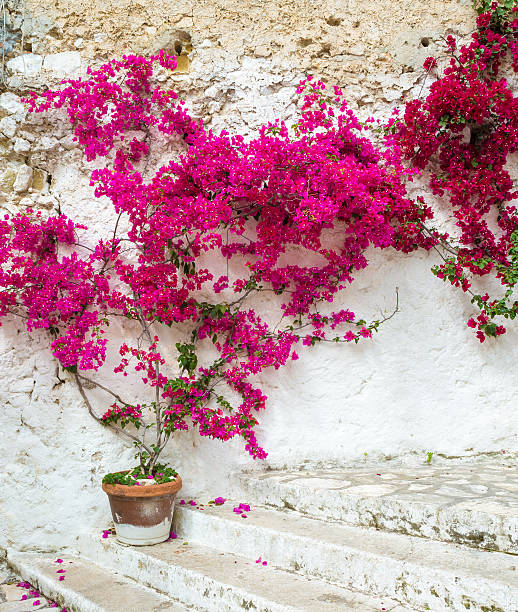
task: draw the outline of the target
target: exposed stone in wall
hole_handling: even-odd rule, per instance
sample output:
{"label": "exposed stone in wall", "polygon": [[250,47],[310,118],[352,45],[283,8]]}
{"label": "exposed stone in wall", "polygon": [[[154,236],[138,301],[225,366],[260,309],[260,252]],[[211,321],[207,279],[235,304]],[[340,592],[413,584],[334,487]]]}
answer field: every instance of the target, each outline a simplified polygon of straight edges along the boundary
{"label": "exposed stone in wall", "polygon": [[[151,53],[163,48],[180,56],[180,69],[171,82],[191,103],[191,107],[213,127],[250,132],[262,121],[280,116],[287,118],[295,112],[294,84],[306,73],[313,73],[344,88],[352,107],[366,114],[383,111],[390,104],[409,94],[423,77],[422,64],[425,57],[437,52],[439,38],[449,33],[465,33],[471,29],[474,17],[469,0],[395,3],[360,0],[347,2],[328,0],[318,5],[306,1],[274,2],[235,0],[226,2],[129,0],[90,3],[88,12],[81,1],[11,0],[8,4],[6,30],[9,34],[4,79],[9,92],[22,93],[32,89],[41,90],[63,78],[84,74],[86,67],[125,53]],[[65,130],[51,138],[38,135],[19,134],[20,125],[25,119],[25,111],[8,92],[6,102],[0,104],[0,132],[5,138],[0,144],[0,154],[8,159],[1,182],[16,204],[25,190],[16,190],[12,178],[25,156],[31,157],[29,165],[52,162],[38,152],[59,153],[67,146],[57,143],[57,136],[66,139],[69,135]],[[36,180],[32,189],[38,193],[42,181]]]}
{"label": "exposed stone in wall", "polygon": [[[76,147],[65,116],[28,116],[19,98],[30,89],[42,90],[66,78],[84,74],[87,68],[124,53],[152,53],[164,48],[180,55],[180,71],[168,80],[211,127],[250,134],[263,122],[279,117],[288,119],[296,113],[295,85],[308,71],[343,88],[353,108],[362,116],[387,114],[402,99],[417,94],[423,83],[422,60],[438,51],[439,38],[450,33],[465,34],[473,29],[474,15],[470,1],[406,0],[397,3],[387,0],[262,1],[110,0],[10,0],[7,4],[4,90],[0,97],[0,207],[11,212],[30,206],[53,212],[59,210],[86,223],[96,235],[103,233],[112,216],[110,204],[94,198],[88,177],[93,164],[87,164]],[[392,309],[397,285],[400,289],[401,312],[385,325],[373,341],[356,347],[316,347],[276,376],[263,376],[270,401],[259,432],[272,466],[348,462],[397,456],[424,462],[428,450],[455,456],[518,449],[515,375],[500,368],[518,357],[515,333],[480,347],[464,324],[471,307],[462,296],[439,283],[428,271],[433,257],[420,253],[409,256],[386,252],[373,254],[374,265],[358,279],[347,296],[348,304],[367,318]],[[43,335],[31,341],[13,324],[0,329],[0,365],[4,383],[0,388],[0,460],[5,468],[0,474],[0,544],[39,548],[73,545],[77,531],[108,526],[107,505],[98,483],[104,472],[131,464],[132,449],[90,420],[77,393],[52,362]],[[206,487],[215,495],[229,490],[228,473],[250,463],[239,442],[225,445],[182,433],[173,444],[168,458],[183,476],[186,496]]]}

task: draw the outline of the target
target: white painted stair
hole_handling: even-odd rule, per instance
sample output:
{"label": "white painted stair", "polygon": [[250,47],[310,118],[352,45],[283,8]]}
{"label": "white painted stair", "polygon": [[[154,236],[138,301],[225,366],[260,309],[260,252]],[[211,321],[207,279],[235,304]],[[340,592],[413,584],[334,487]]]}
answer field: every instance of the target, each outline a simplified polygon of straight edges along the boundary
{"label": "white painted stair", "polygon": [[[25,581],[29,582],[48,598],[58,603],[60,607],[52,609],[58,612],[64,608],[69,612],[181,612],[187,610],[186,606],[153,590],[140,585],[118,573],[109,572],[90,561],[69,556],[63,556],[64,564],[57,567],[55,561],[56,555],[51,556],[31,553],[12,553],[8,555],[9,564]],[[0,612],[28,612],[39,608],[33,606],[34,598],[23,602],[10,602],[11,608],[0,606]],[[62,567],[66,568],[66,574],[55,573]],[[59,577],[64,575],[65,579],[60,582]]]}
{"label": "white painted stair", "polygon": [[[241,475],[241,497],[219,506],[176,505],[173,528],[180,537],[152,547],[129,547],[118,543],[114,537],[82,536],[79,557],[69,565],[81,570],[59,583],[53,559],[35,555],[10,554],[9,560],[24,578],[72,612],[138,612],[165,610],[293,612],[407,610],[494,612],[518,612],[518,559],[514,553],[518,540],[518,478],[506,465],[483,465],[387,469],[270,472]],[[232,510],[241,502],[252,505],[245,518]],[[114,598],[102,594],[116,592]],[[81,583],[82,571],[87,579]]]}
{"label": "white painted stair", "polygon": [[428,465],[404,468],[378,467],[350,469],[270,471],[258,474],[236,474],[246,498],[260,504],[289,509],[317,518],[344,522],[348,524],[386,530],[485,549],[518,554],[518,471],[513,464],[489,462],[458,465]]}
{"label": "white painted stair", "polygon": [[[83,552],[100,565],[130,577],[140,584],[154,587],[196,609],[209,612],[253,610],[267,612],[293,612],[303,610],[314,612],[335,612],[347,610],[356,610],[360,612],[387,610],[401,612],[406,609],[390,598],[362,594],[315,578],[311,579],[267,565],[258,564],[250,555],[250,547],[245,547],[242,555],[194,543],[183,538],[150,547],[126,547],[111,537],[103,540],[95,537],[83,542]],[[198,534],[200,540],[204,534]]]}
{"label": "white painted stair", "polygon": [[[182,610],[195,610],[202,612],[255,610],[267,612],[293,612],[300,610],[331,612],[354,610],[361,612],[387,611],[402,612],[407,609],[392,600],[353,592],[316,579],[308,580],[303,577],[258,564],[244,556],[220,552],[214,549],[188,543],[181,539],[150,547],[131,547],[120,544],[112,537],[105,539],[94,536],[83,540],[83,551],[98,562],[63,555],[67,571],[65,581],[59,581],[60,574],[56,574],[55,556],[15,553],[9,554],[9,562],[21,577],[70,612],[178,612]],[[17,607],[16,612],[27,612],[32,609],[31,602],[27,602],[26,607]]]}
{"label": "white painted stair", "polygon": [[518,557],[502,553],[482,551],[459,545],[428,540],[421,538],[328,522],[306,517],[292,511],[253,506],[245,519],[232,511],[234,504],[200,510],[186,506],[177,508],[174,521],[174,529],[190,542],[202,540],[205,545],[230,553],[241,553],[256,559],[260,556],[276,568],[314,578],[379,597],[391,597],[414,610],[502,610],[507,611],[518,610]]}

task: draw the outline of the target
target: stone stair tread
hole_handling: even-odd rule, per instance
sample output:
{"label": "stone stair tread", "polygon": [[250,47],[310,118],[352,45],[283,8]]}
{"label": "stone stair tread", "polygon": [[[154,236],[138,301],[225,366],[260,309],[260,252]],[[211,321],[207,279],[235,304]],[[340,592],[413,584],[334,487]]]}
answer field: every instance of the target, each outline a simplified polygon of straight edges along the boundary
{"label": "stone stair tread", "polygon": [[[0,612],[28,612],[32,610],[36,610],[39,612],[40,610],[49,609],[44,607],[49,606],[47,601],[43,599],[39,605],[34,605],[36,598],[20,601],[12,601],[0,604]],[[53,609],[56,611],[56,608]]]}
{"label": "stone stair tread", "polygon": [[[238,504],[229,500],[222,506],[208,507],[204,511],[188,506],[176,507],[175,525],[183,513],[196,514],[200,529],[197,533],[203,534],[204,542],[211,546],[201,522],[211,520],[237,524],[245,539],[249,542],[251,557],[261,553],[260,546],[265,542],[264,533],[269,532],[273,537],[273,542],[279,542],[282,537],[302,539],[310,546],[312,541],[317,540],[324,543],[359,550],[377,557],[381,563],[387,557],[422,566],[457,573],[468,573],[481,578],[518,587],[518,558],[504,553],[483,551],[459,545],[429,540],[422,538],[326,521],[304,516],[294,511],[253,506],[246,519],[232,511]],[[231,540],[220,537],[219,545]],[[194,538],[193,534],[188,534],[188,538]]]}
{"label": "stone stair tread", "polygon": [[512,465],[492,462],[483,462],[458,465],[401,467],[381,466],[350,469],[283,470],[236,475],[248,498],[267,505],[292,508],[309,515],[341,521],[349,524],[372,527],[493,550],[518,553],[518,477]]}
{"label": "stone stair tread", "polygon": [[[69,556],[63,556],[64,562],[61,567],[55,563],[56,556],[28,553],[9,552],[7,561],[24,579],[40,590],[45,597],[59,602],[60,606],[53,610],[59,610],[64,607],[71,612],[185,612],[186,608],[167,597],[149,588],[140,585],[118,573],[107,571],[90,561]],[[59,567],[66,569],[65,580],[59,581],[56,571]],[[37,609],[37,607],[28,606],[21,612]]]}
{"label": "stone stair tread", "polygon": [[418,610],[469,609],[473,611],[501,610],[518,611],[518,561],[515,556],[503,553],[483,551],[459,545],[310,518],[291,511],[253,506],[246,519],[233,512],[234,503],[228,501],[225,505],[205,509],[179,506],[175,511],[173,527],[177,533],[190,541],[202,540],[203,544],[231,553],[246,554],[251,560],[260,555],[276,567],[305,576],[313,577],[363,593],[390,598]]}
{"label": "stone stair tread", "polygon": [[33,598],[33,595],[28,594],[28,590],[19,585],[16,581],[15,583],[5,584],[0,584],[0,603],[3,603],[13,601],[20,601],[22,596],[25,595],[29,598]]}
{"label": "stone stair tread", "polygon": [[246,609],[268,612],[335,612],[347,610],[370,612],[383,610],[401,612],[408,609],[392,599],[366,595],[313,578],[304,577],[269,566],[264,566],[239,554],[227,553],[179,539],[154,546],[128,547],[119,543],[114,537],[100,540],[98,536],[94,536],[82,547],[84,552],[99,564],[117,568],[142,584],[153,585],[160,581],[162,592],[177,592],[177,598],[188,603],[198,609],[202,608],[212,612]]}

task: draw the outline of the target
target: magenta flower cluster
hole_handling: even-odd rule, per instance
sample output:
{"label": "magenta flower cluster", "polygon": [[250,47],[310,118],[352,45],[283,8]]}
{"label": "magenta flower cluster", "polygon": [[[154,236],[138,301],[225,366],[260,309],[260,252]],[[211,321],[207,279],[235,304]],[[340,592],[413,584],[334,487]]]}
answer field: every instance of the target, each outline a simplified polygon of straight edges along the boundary
{"label": "magenta flower cluster", "polygon": [[[391,120],[390,146],[400,149],[404,157],[416,168],[429,170],[431,193],[448,198],[459,236],[454,241],[448,232],[422,227],[424,231],[434,238],[443,262],[433,268],[434,274],[471,295],[471,302],[481,310],[477,317],[469,319],[468,326],[474,329],[481,343],[488,336],[498,336],[506,332],[501,318],[514,319],[518,313],[518,302],[512,294],[518,278],[518,216],[516,206],[517,191],[509,172],[510,156],[518,150],[518,98],[513,92],[513,83],[502,76],[503,67],[518,73],[518,6],[513,2],[493,3],[477,18],[477,29],[472,35],[469,43],[459,48],[453,36],[447,37],[447,52],[450,57],[449,65],[431,85],[429,93],[425,100],[416,99],[407,103],[402,118]],[[503,286],[503,294],[492,297],[475,292],[472,287],[472,276],[494,275]],[[437,61],[428,57],[424,66],[431,74],[437,71]]]}
{"label": "magenta flower cluster", "polygon": [[[347,308],[334,311],[328,306],[368,263],[368,250],[394,248],[403,252],[442,247],[450,250],[435,274],[471,292],[466,272],[481,275],[494,271],[510,293],[518,279],[518,217],[512,201],[516,196],[505,163],[518,146],[518,104],[506,80],[498,77],[500,65],[509,53],[514,71],[518,69],[518,21],[515,7],[505,16],[496,5],[480,16],[470,44],[458,50],[452,36],[446,41],[453,59],[442,77],[436,79],[426,100],[409,101],[400,120],[395,115],[385,127],[386,145],[377,148],[368,137],[375,120],[358,121],[337,86],[331,89],[309,76],[300,83],[301,111],[292,128],[279,120],[263,125],[254,139],[206,129],[202,121],[192,117],[176,92],[157,86],[153,73],[175,69],[175,59],[162,53],[149,59],[132,55],[108,62],[82,79],[64,81],[58,90],[32,95],[26,100],[32,113],[64,109],[87,160],[105,160],[90,176],[96,196],[111,201],[118,222],[101,239],[64,215],[46,216],[30,210],[0,221],[0,317],[12,313],[23,316],[29,331],[44,329],[51,333],[51,352],[80,385],[86,371],[96,371],[106,362],[106,329],[114,317],[125,317],[140,326],[133,341],[121,343],[116,374],[138,376],[143,386],[142,399],[154,392],[154,402],[128,403],[99,383],[93,383],[111,394],[113,402],[100,420],[110,426],[144,428],[144,438],[136,439],[149,474],[172,433],[196,426],[200,435],[224,441],[240,436],[253,459],[267,457],[256,437],[257,418],[267,399],[257,384],[258,375],[298,359],[300,348],[322,342],[357,342],[378,330],[381,321],[365,322]],[[423,198],[410,199],[405,183],[430,165],[432,192],[448,196],[461,234],[459,249],[448,246],[449,235],[426,226],[434,215]],[[514,318],[518,303],[507,305],[508,293],[502,301],[471,294],[482,313],[468,324],[478,330],[480,339],[505,331],[491,319],[500,314]],[[177,345],[177,364],[166,361],[161,329],[172,327],[186,332]],[[154,141],[182,148],[179,153],[160,167],[150,168]],[[280,310],[272,323],[259,310],[253,297],[261,294],[269,300],[269,311]],[[156,443],[145,444],[145,431],[156,424]],[[487,218],[496,209],[499,234],[493,232]],[[424,64],[430,75],[438,66],[431,57]],[[216,357],[201,364],[200,349]],[[149,408],[154,412],[153,425],[144,420]]]}
{"label": "magenta flower cluster", "polygon": [[[216,135],[190,116],[177,94],[153,85],[154,64],[170,70],[176,61],[162,54],[149,59],[130,55],[88,72],[88,78],[64,82],[60,90],[31,95],[26,102],[34,113],[64,108],[87,159],[105,158],[106,166],[91,173],[96,196],[110,198],[117,216],[125,218],[128,231],[119,231],[119,222],[110,234],[96,241],[86,228],[61,215],[46,218],[30,209],[0,223],[0,316],[12,312],[24,315],[29,331],[44,328],[52,334],[51,353],[73,374],[97,369],[106,361],[106,330],[113,316],[123,316],[143,324],[150,344],[146,349],[140,342],[122,344],[117,372],[126,376],[130,368],[159,395],[155,404],[161,436],[158,447],[175,431],[197,426],[200,434],[224,441],[239,436],[254,459],[267,456],[256,440],[257,412],[264,408],[266,397],[252,380],[267,368],[277,369],[298,357],[294,346],[326,341],[350,342],[369,337],[379,322],[368,324],[346,309],[322,316],[317,306],[334,300],[337,293],[353,281],[355,272],[367,267],[367,249],[395,246],[405,252],[430,243],[419,233],[419,222],[430,215],[405,196],[402,167],[393,168],[391,156],[375,148],[336,87],[329,93],[323,84],[308,77],[298,88],[304,100],[299,120],[291,131],[280,120],[262,127],[252,140],[222,132]],[[184,325],[191,341],[177,344],[182,375],[174,377],[159,347],[160,326]],[[145,178],[144,171],[153,137],[184,143],[184,152]],[[103,423],[142,426],[144,406],[117,401],[103,414]],[[272,328],[249,303],[253,295],[262,292],[277,298],[282,323]],[[220,356],[204,367],[197,366],[197,349],[203,344],[212,346]],[[208,257],[223,262],[227,272],[218,275],[201,263]],[[237,405],[231,405],[217,385],[225,385],[242,399]],[[199,298],[201,290],[213,295],[210,303]],[[339,327],[345,325],[349,328],[336,336]],[[399,231],[413,223],[415,230]],[[330,339],[326,327],[336,332]]]}

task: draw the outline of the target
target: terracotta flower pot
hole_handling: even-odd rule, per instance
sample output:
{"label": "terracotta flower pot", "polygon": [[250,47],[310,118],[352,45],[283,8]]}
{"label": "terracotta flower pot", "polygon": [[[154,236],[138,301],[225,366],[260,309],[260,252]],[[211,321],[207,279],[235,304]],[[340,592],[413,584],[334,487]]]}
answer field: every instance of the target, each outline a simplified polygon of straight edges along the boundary
{"label": "terracotta flower pot", "polygon": [[167,483],[142,486],[131,486],[119,484],[102,484],[102,489],[107,493],[110,503],[117,539],[124,543],[134,545],[149,545],[163,542],[169,537],[176,495],[183,485],[181,479],[178,475],[175,480]]}

